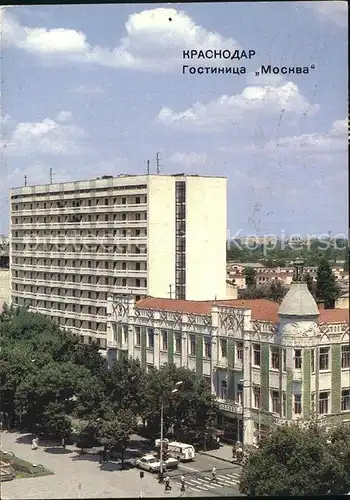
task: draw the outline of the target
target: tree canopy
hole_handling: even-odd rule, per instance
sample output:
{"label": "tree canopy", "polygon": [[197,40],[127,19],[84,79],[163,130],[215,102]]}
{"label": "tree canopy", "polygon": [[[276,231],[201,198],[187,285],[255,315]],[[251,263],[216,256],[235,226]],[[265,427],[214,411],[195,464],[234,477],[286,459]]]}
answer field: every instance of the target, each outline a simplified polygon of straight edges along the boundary
{"label": "tree canopy", "polygon": [[240,492],[248,496],[298,496],[334,494],[342,494],[350,492],[350,431],[341,425],[328,431],[320,424],[313,421],[303,425],[297,423],[281,426],[261,441],[258,449],[250,454],[243,468],[240,484]]}
{"label": "tree canopy", "polygon": [[[70,332],[60,330],[58,326],[41,315],[19,308],[5,307],[0,317],[1,356],[0,363],[0,395],[5,426],[40,433],[60,440],[71,433],[74,419],[81,422],[79,443],[83,449],[90,443],[108,443],[123,455],[123,443],[127,443],[130,436],[135,430],[137,416],[147,424],[149,432],[157,434],[160,427],[160,407],[163,399],[165,428],[172,428],[176,435],[196,442],[205,440],[214,424],[215,410],[215,401],[205,379],[186,369],[167,364],[158,370],[153,368],[148,372],[142,368],[139,361],[122,357],[108,370],[106,362],[101,356],[96,345],[81,344]],[[183,383],[177,394],[170,393],[180,379]],[[113,444],[111,428],[115,430],[119,442]]]}
{"label": "tree canopy", "polygon": [[320,262],[317,271],[316,297],[319,301],[323,301],[326,309],[330,308],[334,308],[335,301],[339,295],[339,288],[336,282],[336,280],[331,267],[328,261],[324,257]]}

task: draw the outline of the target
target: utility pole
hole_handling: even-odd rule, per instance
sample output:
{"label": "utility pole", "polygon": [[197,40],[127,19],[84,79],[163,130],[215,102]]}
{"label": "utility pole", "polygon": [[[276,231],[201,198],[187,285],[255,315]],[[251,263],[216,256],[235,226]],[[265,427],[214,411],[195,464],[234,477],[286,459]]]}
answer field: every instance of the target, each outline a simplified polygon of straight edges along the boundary
{"label": "utility pole", "polygon": [[157,152],[156,155],[156,161],[157,175],[161,174],[160,173],[160,161],[159,154],[161,153]]}
{"label": "utility pole", "polygon": [[150,173],[150,160],[147,160],[147,175],[151,174]]}

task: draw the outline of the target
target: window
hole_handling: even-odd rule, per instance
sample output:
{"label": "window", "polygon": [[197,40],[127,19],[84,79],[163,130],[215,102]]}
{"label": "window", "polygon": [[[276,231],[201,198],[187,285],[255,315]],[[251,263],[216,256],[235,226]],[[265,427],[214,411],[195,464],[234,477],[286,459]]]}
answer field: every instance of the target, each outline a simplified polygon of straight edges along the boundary
{"label": "window", "polygon": [[341,366],[343,369],[346,368],[350,369],[350,345],[343,345],[341,348]]}
{"label": "window", "polygon": [[162,342],[161,346],[161,350],[163,351],[167,351],[168,349],[168,332],[166,330],[162,330],[161,333]]}
{"label": "window", "polygon": [[227,399],[227,381],[225,380],[221,380],[220,392],[219,397],[222,399]]}
{"label": "window", "polygon": [[176,334],[175,337],[175,353],[181,353],[181,336],[180,334]]}
{"label": "window", "polygon": [[209,338],[207,336],[204,340],[204,357],[210,359],[211,357],[211,342]]}
{"label": "window", "polygon": [[241,406],[243,406],[243,385],[242,383],[238,383],[237,388],[237,403]]}
{"label": "window", "polygon": [[294,352],[294,368],[297,369],[301,369],[302,367],[302,350],[300,349],[295,349]]}
{"label": "window", "polygon": [[294,414],[301,414],[302,412],[302,403],[301,396],[300,394],[298,395],[294,395]]}
{"label": "window", "polygon": [[149,348],[153,348],[154,346],[154,333],[153,329],[148,329],[147,336],[147,347]]}
{"label": "window", "polygon": [[284,391],[282,394],[282,416],[286,417],[286,394]]}
{"label": "window", "polygon": [[253,365],[255,366],[259,366],[260,368],[261,362],[261,348],[259,344],[253,344]]}
{"label": "window", "polygon": [[140,279],[136,279],[135,281],[135,285],[136,287],[140,287],[141,286],[141,282]]}
{"label": "window", "polygon": [[311,372],[314,373],[315,371],[315,349],[311,349]]}
{"label": "window", "polygon": [[220,339],[220,352],[221,358],[227,358],[227,340],[225,339]]}
{"label": "window", "polygon": [[279,370],[280,366],[280,358],[279,347],[271,347],[271,368],[274,369]]}
{"label": "window", "polygon": [[341,411],[350,411],[350,389],[343,389],[341,393]]}
{"label": "window", "polygon": [[260,408],[261,392],[261,391],[260,387],[256,386],[253,389],[253,407],[256,408]]}
{"label": "window", "polygon": [[140,204],[140,197],[136,197],[135,200],[135,204]]}
{"label": "window", "polygon": [[322,347],[320,348],[319,357],[319,370],[328,370],[329,368],[329,347]]}
{"label": "window", "polygon": [[128,343],[128,327],[127,325],[123,325],[123,343],[126,344]]}
{"label": "window", "polygon": [[236,355],[237,361],[243,362],[243,343],[241,342],[237,342],[236,345]]}
{"label": "window", "polygon": [[286,372],[286,350],[287,349],[283,348],[282,353],[282,368],[283,372]]}
{"label": "window", "polygon": [[140,327],[135,327],[135,344],[136,346],[140,346],[141,344],[141,334]]}
{"label": "window", "polygon": [[329,393],[327,392],[321,392],[319,396],[319,414],[328,414],[328,409]]}
{"label": "window", "polygon": [[272,412],[275,413],[280,414],[280,398],[279,391],[271,391],[271,398]]}
{"label": "window", "polygon": [[196,339],[195,335],[190,335],[189,340],[189,355],[191,356],[195,356],[196,354]]}

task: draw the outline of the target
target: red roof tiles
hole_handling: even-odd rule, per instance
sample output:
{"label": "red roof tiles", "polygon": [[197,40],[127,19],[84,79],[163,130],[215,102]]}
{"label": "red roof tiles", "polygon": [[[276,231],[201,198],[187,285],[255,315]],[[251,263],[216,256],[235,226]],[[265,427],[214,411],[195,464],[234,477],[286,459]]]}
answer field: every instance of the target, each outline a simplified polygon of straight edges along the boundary
{"label": "red roof tiles", "polygon": [[[266,321],[275,323],[278,319],[278,312],[279,304],[265,299],[239,299],[200,301],[183,300],[163,298],[148,297],[137,302],[136,306],[141,309],[146,309],[163,310],[171,312],[180,312],[186,314],[199,314],[197,315],[211,314],[212,305],[251,309],[253,320]],[[322,323],[336,323],[349,322],[349,311],[346,309],[321,309],[319,321]]]}

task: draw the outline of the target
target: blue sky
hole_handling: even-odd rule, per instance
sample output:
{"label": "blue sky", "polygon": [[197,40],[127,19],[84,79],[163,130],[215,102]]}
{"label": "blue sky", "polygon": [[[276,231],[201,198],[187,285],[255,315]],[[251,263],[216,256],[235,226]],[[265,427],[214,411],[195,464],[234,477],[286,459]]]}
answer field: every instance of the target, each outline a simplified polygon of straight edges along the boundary
{"label": "blue sky", "polygon": [[[0,209],[0,234],[8,232],[8,188],[23,184],[27,174],[28,185],[48,182],[50,166],[56,182],[91,178],[106,174],[145,173],[148,158],[154,173],[156,151],[160,152],[162,173],[184,172],[228,177],[228,228],[230,236],[249,234],[320,234],[331,230],[334,234],[347,232],[348,175],[347,140],[347,2],[248,2],[244,3],[30,6],[1,8],[2,44],[1,132],[3,139],[2,147]],[[246,74],[183,74],[182,64],[225,67],[226,60],[182,61],[182,50],[205,50],[211,48],[234,50],[256,50],[256,55],[251,60],[231,61],[229,65],[246,67]],[[309,74],[255,75],[262,64],[277,66],[316,66]]]}

